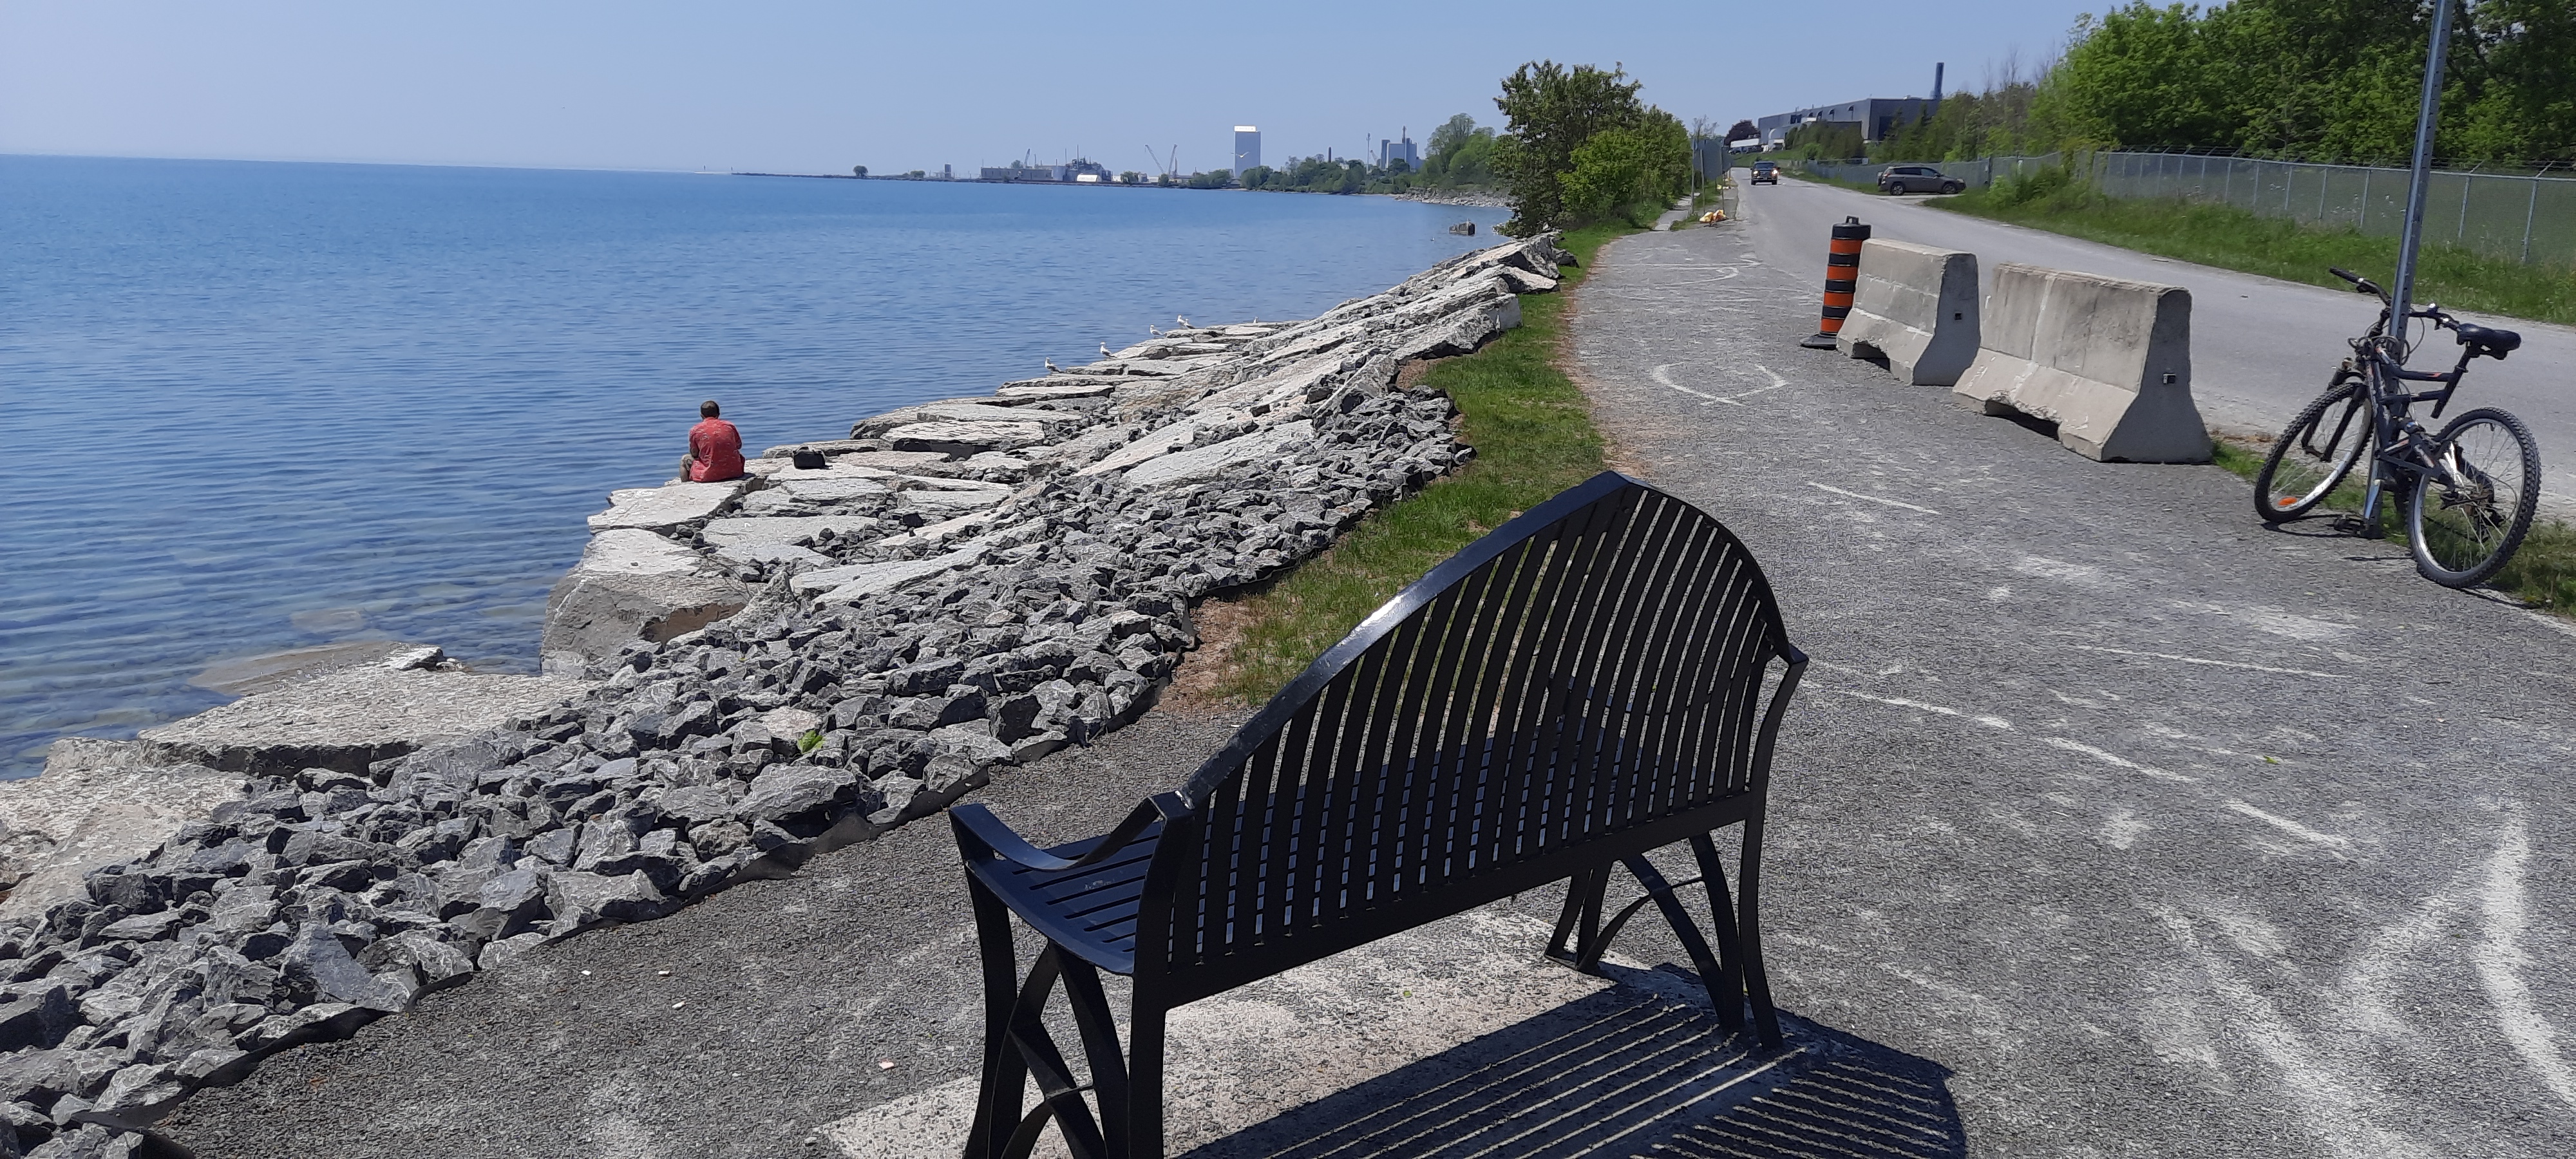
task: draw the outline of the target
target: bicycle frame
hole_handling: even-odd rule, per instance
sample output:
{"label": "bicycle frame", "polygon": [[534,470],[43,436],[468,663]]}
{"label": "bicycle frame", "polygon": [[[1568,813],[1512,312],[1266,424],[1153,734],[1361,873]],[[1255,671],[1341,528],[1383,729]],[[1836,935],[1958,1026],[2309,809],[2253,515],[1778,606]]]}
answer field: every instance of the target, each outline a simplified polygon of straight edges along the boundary
{"label": "bicycle frame", "polygon": [[[2407,487],[2420,486],[2427,475],[2455,485],[2458,481],[2446,466],[2433,460],[2423,449],[2431,436],[2412,416],[2411,407],[2418,403],[2432,403],[2431,418],[2439,420],[2477,351],[2464,346],[2458,361],[2448,372],[2412,371],[2402,365],[2407,351],[2403,337],[2388,334],[2390,311],[2384,304],[2379,321],[2365,338],[2353,342],[2357,356],[2346,365],[2363,377],[2372,414],[2374,439],[2360,520],[2365,538],[2381,538],[2385,534],[2381,518],[2382,500],[2392,479],[2403,478]],[[2449,319],[2435,307],[2409,313],[2440,326]],[[2441,384],[2438,389],[2414,393],[2403,384],[2416,382]],[[2346,429],[2339,424],[2335,435],[2338,441]]]}

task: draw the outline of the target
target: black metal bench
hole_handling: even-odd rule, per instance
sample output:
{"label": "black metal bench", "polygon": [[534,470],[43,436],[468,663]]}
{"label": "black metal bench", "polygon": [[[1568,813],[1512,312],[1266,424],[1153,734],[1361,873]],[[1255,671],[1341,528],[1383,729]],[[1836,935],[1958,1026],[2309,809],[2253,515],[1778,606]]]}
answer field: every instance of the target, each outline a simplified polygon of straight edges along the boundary
{"label": "black metal bench", "polygon": [[[1106,835],[1041,851],[978,804],[951,810],[979,926],[988,1019],[981,1091],[969,1159],[1025,1156],[1052,1118],[1078,1158],[1163,1155],[1162,1071],[1166,1013],[1178,1006],[1555,881],[1571,881],[1549,955],[1590,971],[1625,923],[1651,900],[1675,929],[1726,1028],[1742,1029],[1746,1004],[1763,1046],[1781,1042],[1759,950],[1755,900],[1773,738],[1807,660],[1785,637],[1776,601],[1751,554],[1714,518],[1652,486],[1605,472],[1489,533],[1400,593],[1292,682],[1176,793],[1156,794]],[[1061,981],[1089,1064],[1084,1084],[1045,1029],[1043,1011]],[[1099,972],[1133,977],[1128,1046],[1122,1052]],[[1701,876],[1671,883],[1643,854],[1688,840]],[[1712,833],[1740,823],[1744,833],[1733,902]],[[1048,938],[1025,980],[1018,975],[1011,914]],[[1626,866],[1646,894],[1603,920],[1612,867]],[[1675,891],[1703,884],[1718,946],[1713,952]],[[1024,1088],[1034,1074],[1042,1102],[1022,1115]]]}

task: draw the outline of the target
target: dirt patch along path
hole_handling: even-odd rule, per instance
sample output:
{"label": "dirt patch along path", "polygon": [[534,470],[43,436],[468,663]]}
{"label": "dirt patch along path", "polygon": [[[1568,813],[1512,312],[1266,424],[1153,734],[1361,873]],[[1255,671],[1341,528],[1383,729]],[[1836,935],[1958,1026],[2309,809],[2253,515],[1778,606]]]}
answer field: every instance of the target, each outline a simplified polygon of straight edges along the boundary
{"label": "dirt patch along path", "polygon": [[2019,425],[1954,408],[1943,389],[1903,386],[1872,365],[1796,346],[1816,328],[1820,252],[1759,253],[1743,231],[1717,228],[1637,235],[1613,244],[1577,296],[1576,349],[1601,428],[1649,479],[1711,510],[1750,544],[1779,593],[1793,639],[1816,658],[1778,751],[1763,898],[1773,977],[1785,1009],[1948,1065],[1974,1152],[2132,1154],[2412,1155],[2565,1153],[2576,1136],[2576,967],[2566,897],[2576,878],[2563,853],[2576,826],[2562,782],[2576,755],[2576,641],[2560,626],[2493,598],[2421,582],[2399,550],[2306,527],[2268,532],[2252,517],[2243,482],[2215,467],[2096,464]]}

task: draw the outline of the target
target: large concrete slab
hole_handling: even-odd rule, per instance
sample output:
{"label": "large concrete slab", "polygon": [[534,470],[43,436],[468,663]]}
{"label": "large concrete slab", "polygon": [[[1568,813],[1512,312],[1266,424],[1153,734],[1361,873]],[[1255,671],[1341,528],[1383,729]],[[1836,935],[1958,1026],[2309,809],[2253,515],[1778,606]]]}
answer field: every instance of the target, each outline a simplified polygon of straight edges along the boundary
{"label": "large concrete slab", "polygon": [[1981,326],[1976,255],[1898,241],[1873,238],[1864,242],[1853,309],[1837,336],[1837,348],[1852,358],[1884,358],[1899,381],[1920,385],[1953,386],[1977,356]]}
{"label": "large concrete slab", "polygon": [[874,531],[880,524],[875,518],[859,516],[782,516],[761,518],[719,518],[710,521],[700,533],[719,558],[738,561],[796,560],[811,563],[827,559],[809,549],[814,539],[826,530],[836,535],[857,535]]}
{"label": "large concrete slab", "polygon": [[1998,267],[1976,360],[1952,389],[1955,400],[1990,414],[2019,413],[2055,424],[2061,444],[2094,460],[2146,463],[2197,463],[2211,458],[2210,437],[2191,396],[2191,297],[2180,287],[2008,263]]}
{"label": "large concrete slab", "polygon": [[893,449],[900,451],[928,451],[960,456],[995,450],[1008,450],[1045,443],[1049,436],[1046,424],[1027,421],[960,422],[930,421],[902,425],[885,432],[884,437]]}
{"label": "large concrete slab", "polygon": [[88,871],[149,854],[189,821],[203,818],[216,804],[241,796],[244,774],[170,762],[167,754],[146,743],[67,738],[53,743],[43,772],[36,777],[0,782],[1,873],[12,879],[0,904],[0,920],[39,918],[54,902],[87,896],[83,881]]}
{"label": "large concrete slab", "polygon": [[1313,423],[1300,419],[1202,447],[1170,453],[1144,462],[1126,472],[1121,479],[1129,487],[1163,486],[1189,480],[1219,476],[1248,462],[1270,459],[1282,453],[1285,448],[1311,440],[1314,436]]}
{"label": "large concrete slab", "polygon": [[610,494],[611,509],[588,518],[589,526],[594,532],[622,528],[667,530],[710,517],[750,485],[751,477],[731,481],[706,483],[670,483],[659,487],[617,490]]}
{"label": "large concrete slab", "polygon": [[399,756],[436,741],[467,736],[551,708],[590,686],[577,678],[370,667],[339,670],[245,698],[166,725],[142,730],[137,739],[155,745],[156,758],[171,763],[194,763],[228,771],[270,774],[320,766],[358,774],[371,762]]}

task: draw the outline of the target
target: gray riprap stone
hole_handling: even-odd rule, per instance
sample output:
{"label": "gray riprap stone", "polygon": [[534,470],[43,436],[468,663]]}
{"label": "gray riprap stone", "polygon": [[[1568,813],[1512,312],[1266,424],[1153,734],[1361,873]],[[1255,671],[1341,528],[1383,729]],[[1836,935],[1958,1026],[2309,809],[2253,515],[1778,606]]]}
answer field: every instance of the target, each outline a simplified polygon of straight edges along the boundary
{"label": "gray riprap stone", "polygon": [[745,823],[767,822],[778,823],[806,816],[852,796],[860,786],[856,775],[845,770],[798,764],[771,767],[754,779],[734,811]]}
{"label": "gray riprap stone", "polygon": [[610,494],[611,509],[588,518],[589,527],[595,532],[618,528],[667,529],[708,518],[750,485],[750,478],[722,482],[700,483],[671,483],[660,487],[617,490]]}
{"label": "gray riprap stone", "polygon": [[1314,439],[1314,424],[1301,419],[1207,446],[1163,455],[1127,471],[1123,478],[1129,487],[1150,487],[1223,474],[1247,463],[1273,460],[1283,455],[1289,447]]}
{"label": "gray riprap stone", "polygon": [[327,926],[308,921],[279,960],[282,971],[287,980],[310,986],[316,998],[391,1013],[407,1009],[410,996],[398,987],[379,980],[356,961]]}
{"label": "gray riprap stone", "polygon": [[614,528],[594,533],[574,571],[607,574],[652,575],[696,572],[706,570],[703,560],[687,546],[654,531],[638,528]]}
{"label": "gray riprap stone", "polygon": [[953,422],[934,421],[907,424],[888,431],[885,437],[897,451],[933,451],[953,455],[968,455],[991,450],[1007,450],[1044,443],[1048,438],[1046,425],[1034,422]]}

